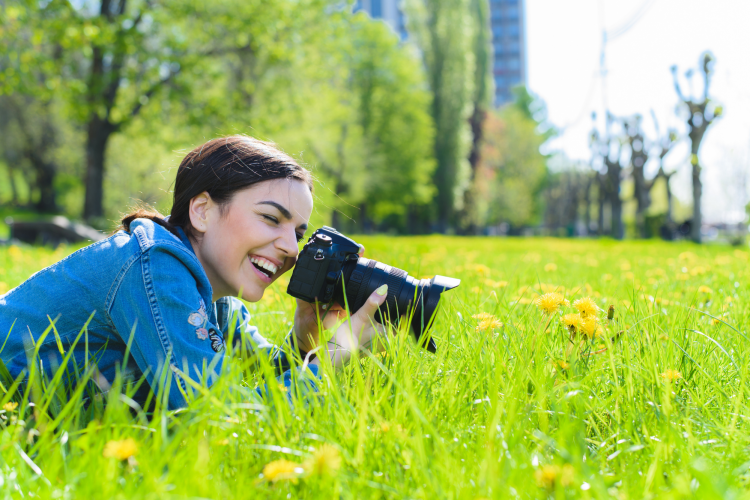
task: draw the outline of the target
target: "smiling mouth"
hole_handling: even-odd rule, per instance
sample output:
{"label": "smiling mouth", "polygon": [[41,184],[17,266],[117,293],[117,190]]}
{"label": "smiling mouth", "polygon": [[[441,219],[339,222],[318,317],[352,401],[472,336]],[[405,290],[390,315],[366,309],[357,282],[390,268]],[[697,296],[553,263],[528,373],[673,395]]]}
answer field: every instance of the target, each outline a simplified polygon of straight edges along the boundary
{"label": "smiling mouth", "polygon": [[259,265],[253,262],[252,261],[252,265],[262,273],[266,275],[267,277],[271,278],[273,275],[273,273],[269,270],[259,266]]}

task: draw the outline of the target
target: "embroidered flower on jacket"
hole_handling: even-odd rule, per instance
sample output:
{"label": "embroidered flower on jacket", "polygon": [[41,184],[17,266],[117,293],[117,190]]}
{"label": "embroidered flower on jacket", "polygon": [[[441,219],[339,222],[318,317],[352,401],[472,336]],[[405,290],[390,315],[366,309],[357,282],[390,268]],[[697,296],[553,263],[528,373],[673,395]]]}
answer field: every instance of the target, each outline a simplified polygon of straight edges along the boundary
{"label": "embroidered flower on jacket", "polygon": [[201,327],[203,324],[203,318],[198,312],[194,312],[192,313],[191,313],[188,319],[188,323],[196,327]]}
{"label": "embroidered flower on jacket", "polygon": [[196,334],[199,340],[205,340],[209,337],[209,332],[204,328],[197,328],[196,330]]}
{"label": "embroidered flower on jacket", "polygon": [[188,318],[188,323],[196,328],[196,334],[199,340],[205,340],[210,336],[205,326],[208,320],[205,304],[203,300],[199,298],[199,307],[197,311],[191,313]]}

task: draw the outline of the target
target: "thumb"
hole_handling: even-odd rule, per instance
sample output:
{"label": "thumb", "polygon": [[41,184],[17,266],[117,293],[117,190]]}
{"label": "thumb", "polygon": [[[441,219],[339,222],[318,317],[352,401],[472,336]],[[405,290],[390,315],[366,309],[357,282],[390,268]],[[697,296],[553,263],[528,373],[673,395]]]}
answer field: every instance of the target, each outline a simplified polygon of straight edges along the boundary
{"label": "thumb", "polygon": [[388,287],[386,283],[373,292],[356,314],[359,320],[366,324],[373,319],[378,307],[384,303],[387,297]]}

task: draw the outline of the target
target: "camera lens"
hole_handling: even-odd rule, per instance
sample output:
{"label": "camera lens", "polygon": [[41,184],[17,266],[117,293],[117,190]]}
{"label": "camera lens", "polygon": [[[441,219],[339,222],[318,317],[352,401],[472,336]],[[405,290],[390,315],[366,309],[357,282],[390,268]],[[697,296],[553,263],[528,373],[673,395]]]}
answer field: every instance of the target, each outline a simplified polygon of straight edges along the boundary
{"label": "camera lens", "polygon": [[410,276],[405,271],[374,260],[360,257],[346,262],[342,270],[342,276],[334,295],[334,300],[344,306],[344,291],[350,311],[356,311],[363,305],[372,292],[384,284],[388,284],[388,292],[386,300],[380,307],[376,315],[376,320],[380,322],[397,322],[401,315],[408,314],[411,319],[411,326],[418,343],[431,352],[436,352],[436,345],[431,336],[423,341],[422,336],[430,328],[442,292],[456,287],[460,284],[460,280],[437,275],[431,279],[418,280]]}

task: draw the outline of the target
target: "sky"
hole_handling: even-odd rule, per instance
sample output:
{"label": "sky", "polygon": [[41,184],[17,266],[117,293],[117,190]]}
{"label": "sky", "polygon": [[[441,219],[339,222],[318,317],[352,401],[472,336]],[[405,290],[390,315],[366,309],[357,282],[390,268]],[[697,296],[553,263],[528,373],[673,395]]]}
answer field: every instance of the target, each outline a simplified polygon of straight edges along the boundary
{"label": "sky", "polygon": [[[700,157],[704,170],[703,212],[706,222],[740,222],[744,216],[744,206],[748,201],[750,173],[750,28],[750,0],[526,0],[527,68],[529,89],[546,102],[549,121],[560,130],[560,135],[548,145],[549,150],[562,152],[572,160],[590,161],[588,140],[593,124],[590,112],[597,111],[599,130],[604,129],[603,108],[618,116],[643,115],[647,140],[656,138],[652,109],[656,116],[663,135],[670,126],[684,136],[687,130],[685,120],[676,114],[678,101],[670,67],[677,64],[684,94],[691,91],[684,72],[694,67],[693,90],[695,97],[702,95],[702,81],[697,70],[700,56],[706,50],[711,51],[716,60],[710,86],[710,96],[724,107],[724,116],[709,127],[701,147]],[[680,168],[672,183],[676,196],[685,203],[692,203],[688,141],[684,139],[667,157],[667,170]],[[606,76],[602,79],[600,69],[603,30],[614,34],[633,23],[617,37],[610,36],[605,48]],[[655,173],[659,164],[650,161],[646,168]]]}

